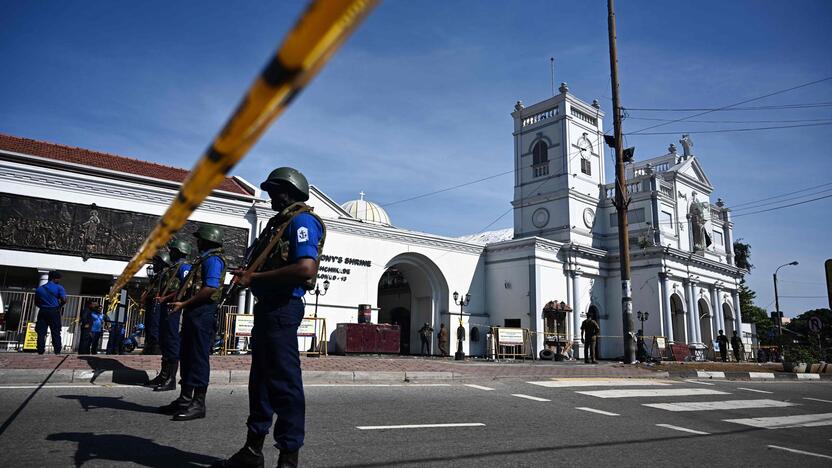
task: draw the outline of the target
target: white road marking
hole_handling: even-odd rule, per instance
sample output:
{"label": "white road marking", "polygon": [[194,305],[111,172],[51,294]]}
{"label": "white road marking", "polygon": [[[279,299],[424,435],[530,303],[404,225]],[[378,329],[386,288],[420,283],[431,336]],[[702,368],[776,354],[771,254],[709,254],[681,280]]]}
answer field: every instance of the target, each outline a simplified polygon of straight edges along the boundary
{"label": "white road marking", "polygon": [[742,390],[759,393],[769,394],[773,394],[773,392],[763,390],[747,388],[742,387],[738,387],[738,390]]}
{"label": "white road marking", "polygon": [[774,373],[764,372],[749,372],[749,378],[752,379],[775,379],[775,377]]}
{"label": "white road marking", "polygon": [[580,387],[624,386],[670,386],[672,382],[647,379],[556,379],[558,380],[536,381],[531,381],[527,383],[539,386],[551,388]]}
{"label": "white road marking", "polygon": [[703,385],[709,386],[713,386],[717,384],[706,382],[698,381],[696,380],[686,379],[685,382]]}
{"label": "white road marking", "polygon": [[819,380],[821,375],[817,374],[805,374],[797,373],[796,376],[798,380]]}
{"label": "white road marking", "polygon": [[605,411],[587,407],[576,407],[577,410],[581,410],[609,416],[619,416],[619,414]]}
{"label": "white road marking", "polygon": [[482,423],[448,423],[444,424],[430,424],[408,425],[371,426],[356,426],[357,429],[362,430],[373,430],[396,429],[408,429],[431,428],[447,428],[470,427],[483,427],[486,425]]}
{"label": "white road marking", "polygon": [[832,413],[825,413],[821,414],[810,414],[778,417],[756,418],[732,419],[722,420],[725,422],[747,425],[753,427],[771,429],[827,426],[832,425]]}
{"label": "white road marking", "polygon": [[771,448],[790,452],[799,454],[813,456],[828,459],[832,459],[832,456],[810,452],[784,447],[772,445],[768,445],[767,447]]}
{"label": "white road marking", "polygon": [[512,394],[512,396],[523,398],[531,400],[543,402],[548,402],[552,400],[536,397],[528,395],[520,394]]}
{"label": "white road marking", "polygon": [[304,387],[450,387],[452,384],[421,384],[410,383],[406,384],[304,384]]}
{"label": "white road marking", "polygon": [[685,396],[714,395],[725,395],[731,393],[716,390],[695,388],[690,388],[686,389],[633,389],[611,390],[587,391],[577,391],[576,393],[603,398],[620,398],[643,397],[662,397]]}
{"label": "white road marking", "polygon": [[656,424],[656,426],[689,433],[700,435],[709,435],[709,433],[686,428],[667,424]]}
{"label": "white road marking", "polygon": [[472,384],[465,384],[465,386],[481,390],[488,391],[492,391],[496,389],[488,387]]}
{"label": "white road marking", "polygon": [[[808,400],[827,403],[832,403],[832,400],[817,399],[817,398],[804,397],[803,399]],[[831,438],[830,440],[832,440]]]}
{"label": "white road marking", "polygon": [[689,411],[733,410],[739,409],[782,407],[796,406],[797,404],[767,399],[761,399],[757,400],[733,400],[719,401],[697,402],[663,403],[654,403],[642,404],[644,406],[676,412]]}
{"label": "white road marking", "polygon": [[725,377],[725,373],[721,371],[697,371],[697,377],[702,378],[715,378],[724,379]]}

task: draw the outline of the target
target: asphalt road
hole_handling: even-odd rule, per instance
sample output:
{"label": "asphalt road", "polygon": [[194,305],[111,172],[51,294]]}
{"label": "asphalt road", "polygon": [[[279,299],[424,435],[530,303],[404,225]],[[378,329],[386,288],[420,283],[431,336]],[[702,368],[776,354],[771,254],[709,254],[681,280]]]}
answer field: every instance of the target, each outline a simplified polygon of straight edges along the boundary
{"label": "asphalt road", "polygon": [[[588,466],[705,466],[832,466],[832,382],[653,381],[616,381],[564,379],[534,383],[501,380],[439,385],[417,384],[307,386],[307,441],[300,458],[304,466]],[[214,386],[209,390],[207,419],[190,422],[174,422],[154,409],[176,396],[170,392],[161,395],[139,387],[122,386],[56,385],[38,389],[34,386],[0,386],[0,449],[6,466],[204,466],[237,450],[244,440],[247,394],[245,386]],[[267,466],[275,466],[277,450],[267,445]],[[448,427],[417,427],[438,424],[460,425]]]}

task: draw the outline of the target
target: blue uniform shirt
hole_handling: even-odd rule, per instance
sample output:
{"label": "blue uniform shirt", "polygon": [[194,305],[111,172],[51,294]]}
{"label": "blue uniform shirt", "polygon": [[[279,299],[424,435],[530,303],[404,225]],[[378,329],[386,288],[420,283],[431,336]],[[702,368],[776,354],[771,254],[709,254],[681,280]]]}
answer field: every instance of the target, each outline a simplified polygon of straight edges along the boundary
{"label": "blue uniform shirt", "polygon": [[[302,213],[292,220],[283,235],[283,239],[288,240],[289,244],[288,260],[293,263],[303,258],[310,258],[316,261],[319,255],[318,244],[323,232],[323,227],[314,215]],[[288,291],[283,291],[262,281],[255,281],[251,287],[252,293],[260,300],[266,300],[270,297],[285,297],[289,294],[294,297],[299,298],[303,297],[307,291],[302,285],[293,287]]]}
{"label": "blue uniform shirt", "polygon": [[211,256],[210,251],[201,253],[202,257],[207,257],[202,261],[201,266],[202,271],[203,287],[218,288],[221,286],[223,278],[221,278],[222,272],[224,267],[224,263],[220,256],[215,255]]}
{"label": "blue uniform shirt", "polygon": [[52,281],[48,281],[47,283],[37,288],[35,292],[36,300],[36,305],[40,308],[56,308],[60,307],[60,303],[59,298],[66,300],[66,293],[64,288],[59,284],[55,283]]}
{"label": "blue uniform shirt", "polygon": [[92,311],[89,316],[90,324],[90,332],[101,332],[103,328],[104,318],[102,311]]}

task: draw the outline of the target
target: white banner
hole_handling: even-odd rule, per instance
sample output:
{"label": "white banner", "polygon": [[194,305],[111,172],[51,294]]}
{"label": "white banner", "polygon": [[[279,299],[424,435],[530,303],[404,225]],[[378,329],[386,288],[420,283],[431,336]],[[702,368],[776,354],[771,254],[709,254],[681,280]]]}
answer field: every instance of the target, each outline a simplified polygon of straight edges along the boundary
{"label": "white banner", "polygon": [[521,328],[498,328],[498,340],[500,346],[509,345],[524,345],[524,330]]}
{"label": "white banner", "polygon": [[235,319],[234,332],[234,336],[239,337],[250,337],[252,329],[254,325],[254,315],[236,315]]}
{"label": "white banner", "polygon": [[301,322],[298,328],[297,336],[306,337],[312,337],[316,336],[316,319],[312,318],[304,318]]}

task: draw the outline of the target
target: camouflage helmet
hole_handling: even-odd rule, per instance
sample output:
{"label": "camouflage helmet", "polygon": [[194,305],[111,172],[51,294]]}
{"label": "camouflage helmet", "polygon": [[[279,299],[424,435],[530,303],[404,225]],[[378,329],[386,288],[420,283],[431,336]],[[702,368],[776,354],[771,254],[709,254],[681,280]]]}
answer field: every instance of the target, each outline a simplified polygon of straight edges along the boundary
{"label": "camouflage helmet", "polygon": [[165,265],[170,265],[171,263],[171,259],[169,253],[165,251],[157,251],[157,252],[153,258],[153,261],[162,263]]}
{"label": "camouflage helmet", "polygon": [[214,225],[206,224],[202,224],[199,228],[194,234],[195,237],[199,239],[221,245],[223,242],[223,231],[218,227]]}
{"label": "camouflage helmet", "polygon": [[290,167],[281,167],[272,171],[264,182],[261,183],[260,188],[265,191],[276,189],[281,185],[287,185],[294,190],[294,194],[298,201],[305,201],[309,199],[309,185],[307,180],[304,175],[295,169]]}
{"label": "camouflage helmet", "polygon": [[190,254],[192,249],[190,243],[184,240],[180,239],[172,239],[168,244],[168,249],[172,251],[172,250],[176,249],[184,255],[186,256]]}

